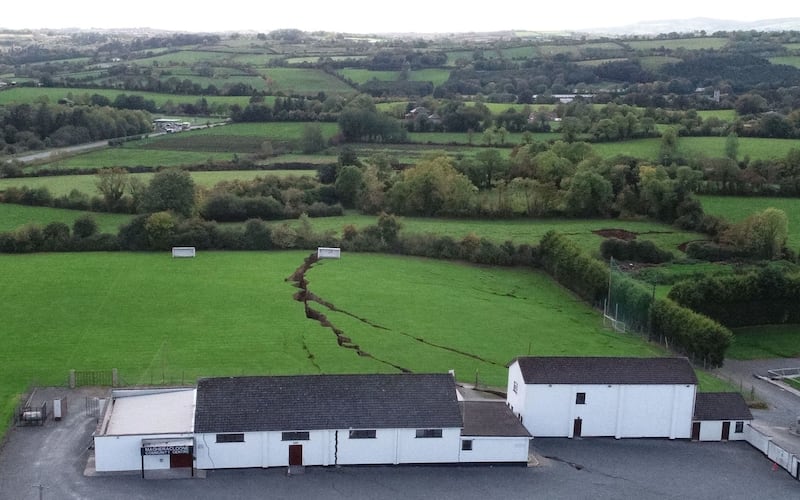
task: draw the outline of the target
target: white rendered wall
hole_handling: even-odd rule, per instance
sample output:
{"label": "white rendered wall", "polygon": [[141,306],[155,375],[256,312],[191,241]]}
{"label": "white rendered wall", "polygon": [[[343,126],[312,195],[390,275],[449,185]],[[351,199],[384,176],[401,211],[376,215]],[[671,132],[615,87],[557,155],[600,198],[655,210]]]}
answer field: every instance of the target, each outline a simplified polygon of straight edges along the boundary
{"label": "white rendered wall", "polygon": [[246,432],[244,436],[244,442],[222,443],[216,443],[216,433],[197,434],[195,442],[196,469],[215,469],[249,467],[262,467],[262,433],[256,432]]}
{"label": "white rendered wall", "polygon": [[[338,430],[338,453],[336,457],[336,463],[341,465],[350,464],[397,464],[397,429],[376,429],[376,439],[349,439],[349,430]],[[336,431],[331,431],[335,447]]]}
{"label": "white rendered wall", "polygon": [[282,432],[278,431],[266,432],[264,445],[265,453],[262,467],[289,466],[289,445],[301,445],[303,448],[302,453],[303,465],[330,465],[329,450],[329,440],[331,439],[332,433],[326,430],[319,430],[317,431],[309,431],[309,440],[293,441],[282,441]]}
{"label": "white rendered wall", "polygon": [[442,438],[416,438],[416,429],[397,429],[398,463],[455,463],[459,462],[460,438],[460,428],[445,428],[442,432]]}
{"label": "white rendered wall", "polygon": [[466,463],[474,463],[487,462],[498,463],[507,462],[526,463],[528,459],[529,445],[529,438],[525,437],[479,437],[463,436],[462,440],[472,440],[472,450],[460,450],[459,458],[459,462]]}
{"label": "white rendered wall", "polygon": [[[516,416],[527,414],[526,403],[527,398],[526,393],[528,388],[523,379],[518,362],[514,362],[508,369],[508,381],[506,402]],[[513,389],[516,382],[516,391]]]}
{"label": "white rendered wall", "polygon": [[701,421],[700,424],[700,432],[699,441],[721,441],[722,421]]}
{"label": "white rendered wall", "polygon": [[[595,436],[687,438],[691,437],[691,425],[694,406],[695,385],[592,385],[538,384],[527,386],[524,393],[525,401],[518,401],[514,408],[522,407],[522,423],[534,437],[573,437],[573,424],[575,419],[581,418],[581,435],[586,437]],[[576,394],[585,392],[585,404],[576,404]]]}
{"label": "white rendered wall", "polygon": [[[171,434],[167,435],[136,435],[114,436],[95,436],[94,441],[96,470],[100,472],[115,471],[126,471],[141,470],[142,466],[141,445],[143,439],[158,439],[191,438],[193,434]],[[158,468],[169,468],[169,455],[164,456],[145,456],[145,469]],[[158,462],[158,457],[166,458],[166,467],[162,466],[162,462]]]}
{"label": "white rendered wall", "polygon": [[621,416],[619,437],[649,437],[682,438],[689,439],[691,435],[691,426],[694,409],[695,392],[696,386],[674,385],[626,385],[623,391],[624,402],[622,406],[623,410]]}
{"label": "white rendered wall", "polygon": [[303,449],[303,465],[364,464],[437,463],[455,463],[459,462],[460,428],[445,428],[442,433],[442,438],[416,438],[416,429],[377,429],[375,439],[349,439],[349,430],[338,430],[338,453],[335,430],[309,431],[309,441],[282,441],[282,432],[259,432],[245,433],[245,443],[216,443],[216,434],[198,434],[196,438],[196,469],[207,469],[289,466],[289,445],[301,445]]}
{"label": "white rendered wall", "polygon": [[[722,437],[722,433],[723,421],[701,421],[699,441],[721,441]],[[730,427],[728,440],[734,441],[745,440],[745,436],[744,432],[740,433],[735,433],[736,425],[736,421],[729,421]]]}

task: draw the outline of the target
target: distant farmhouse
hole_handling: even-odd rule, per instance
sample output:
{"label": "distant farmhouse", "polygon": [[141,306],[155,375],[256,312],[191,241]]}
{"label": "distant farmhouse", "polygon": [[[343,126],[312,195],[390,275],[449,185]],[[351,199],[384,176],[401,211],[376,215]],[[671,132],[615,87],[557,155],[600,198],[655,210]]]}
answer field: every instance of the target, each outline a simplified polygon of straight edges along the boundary
{"label": "distant farmhouse", "polygon": [[463,401],[452,374],[385,374],[222,377],[200,379],[196,388],[115,390],[94,435],[95,467],[98,472],[135,471],[147,472],[165,469],[205,470],[228,468],[258,468],[377,464],[490,463],[527,464],[530,438],[543,437],[611,436],[617,438],[657,438],[707,440],[743,439],[745,425],[752,417],[740,394],[697,394],[697,379],[687,358],[519,357],[510,362],[506,400]]}

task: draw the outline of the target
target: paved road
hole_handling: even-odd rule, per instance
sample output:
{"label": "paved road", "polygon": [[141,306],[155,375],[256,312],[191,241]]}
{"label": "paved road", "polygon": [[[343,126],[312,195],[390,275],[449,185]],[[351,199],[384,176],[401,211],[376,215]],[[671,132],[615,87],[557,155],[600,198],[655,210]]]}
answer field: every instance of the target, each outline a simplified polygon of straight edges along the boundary
{"label": "paved road", "polygon": [[44,427],[14,428],[9,432],[7,442],[0,451],[0,499],[35,500],[39,498],[38,484],[43,484],[42,496],[45,500],[56,499],[150,500],[157,498],[204,500],[281,498],[323,499],[450,499],[459,500],[501,498],[617,499],[622,498],[651,499],[708,499],[797,498],[800,484],[783,470],[773,471],[769,460],[745,442],[695,443],[687,441],[591,439],[535,439],[532,448],[540,464],[534,467],[485,466],[311,467],[303,475],[287,476],[284,468],[210,471],[205,479],[143,480],[137,475],[86,477],[83,473],[89,454],[90,436],[96,421],[84,413],[84,398],[97,394],[85,389],[75,392],[59,389],[53,393],[67,394],[70,407],[66,418],[60,422],[48,421]]}
{"label": "paved road", "polygon": [[[108,147],[108,140],[94,142],[81,144],[60,148],[21,154],[5,161],[10,161],[15,160],[22,163],[27,163],[44,160],[61,155],[66,155],[89,151]],[[167,134],[165,132],[152,132],[145,134],[150,137],[156,137]],[[209,125],[199,125],[191,127],[191,129],[198,129],[207,128]],[[227,122],[209,124],[213,127],[227,125]]]}
{"label": "paved road", "polygon": [[741,387],[746,394],[752,388],[755,392],[756,397],[766,402],[769,408],[765,410],[752,410],[754,417],[775,426],[788,427],[795,423],[800,414],[800,397],[773,384],[755,377],[754,374],[766,375],[767,370],[777,368],[800,367],[800,358],[780,358],[778,359],[767,359],[742,361],[734,360],[726,360],[724,366],[716,370],[722,377]]}
{"label": "paved road", "polygon": [[36,161],[44,160],[61,155],[73,154],[86,151],[108,147],[108,140],[89,143],[86,143],[67,147],[35,152],[36,153],[27,153],[15,157],[12,159],[22,163],[28,163]]}

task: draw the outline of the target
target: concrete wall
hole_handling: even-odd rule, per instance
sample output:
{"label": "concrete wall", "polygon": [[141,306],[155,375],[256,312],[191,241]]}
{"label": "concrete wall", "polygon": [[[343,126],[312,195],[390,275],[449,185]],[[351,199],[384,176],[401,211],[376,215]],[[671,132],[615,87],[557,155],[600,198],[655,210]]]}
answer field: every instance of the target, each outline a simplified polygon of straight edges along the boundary
{"label": "concrete wall", "polygon": [[791,476],[800,480],[800,470],[798,470],[798,464],[800,464],[800,457],[789,452],[773,441],[773,438],[749,424],[745,424],[745,429],[744,436],[747,442],[763,453],[776,464],[787,470]]}
{"label": "concrete wall", "polygon": [[[122,471],[130,471],[141,470],[142,466],[141,445],[143,439],[168,439],[191,438],[193,434],[170,434],[166,435],[137,435],[115,436],[96,436],[94,440],[96,469],[99,472]],[[169,468],[169,455],[159,456],[145,456],[145,466],[146,470]]]}
{"label": "concrete wall", "polygon": [[472,450],[461,450],[459,454],[459,462],[466,463],[479,463],[483,462],[494,463],[501,463],[505,462],[518,463],[526,463],[528,459],[529,443],[529,438],[525,437],[472,437],[464,436],[461,440],[472,440]]}
{"label": "concrete wall", "polygon": [[[613,436],[617,438],[640,437],[690,438],[696,386],[690,385],[602,385],[539,384],[527,386],[524,393],[518,389],[517,397],[508,399],[509,404],[515,403],[514,411],[521,413],[523,424],[534,437],[573,437],[573,422],[580,417],[582,423],[581,436]],[[585,393],[585,404],[576,404],[576,393]]]}

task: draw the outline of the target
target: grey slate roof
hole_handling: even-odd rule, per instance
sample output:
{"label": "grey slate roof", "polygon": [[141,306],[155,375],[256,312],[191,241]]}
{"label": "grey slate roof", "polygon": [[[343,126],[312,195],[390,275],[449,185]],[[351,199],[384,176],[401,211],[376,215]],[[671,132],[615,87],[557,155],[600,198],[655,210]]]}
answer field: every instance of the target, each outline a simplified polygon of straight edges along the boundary
{"label": "grey slate roof", "polygon": [[697,421],[752,420],[753,418],[749,408],[741,394],[729,392],[721,393],[697,393],[696,396],[693,420]]}
{"label": "grey slate roof", "polygon": [[643,385],[666,384],[697,384],[697,379],[693,369],[687,358],[677,357],[649,358],[617,357],[517,357],[511,363],[518,362],[525,384],[622,384]]}
{"label": "grey slate roof", "polygon": [[201,379],[198,383],[195,418],[195,432],[204,433],[264,431],[293,431],[331,429],[428,428],[462,427],[462,418],[457,399],[454,378],[449,374],[371,374],[367,375],[323,375],[230,377]]}
{"label": "grey slate roof", "polygon": [[500,401],[464,401],[460,403],[462,409],[464,426],[461,433],[462,436],[532,437],[519,420],[505,403]]}

